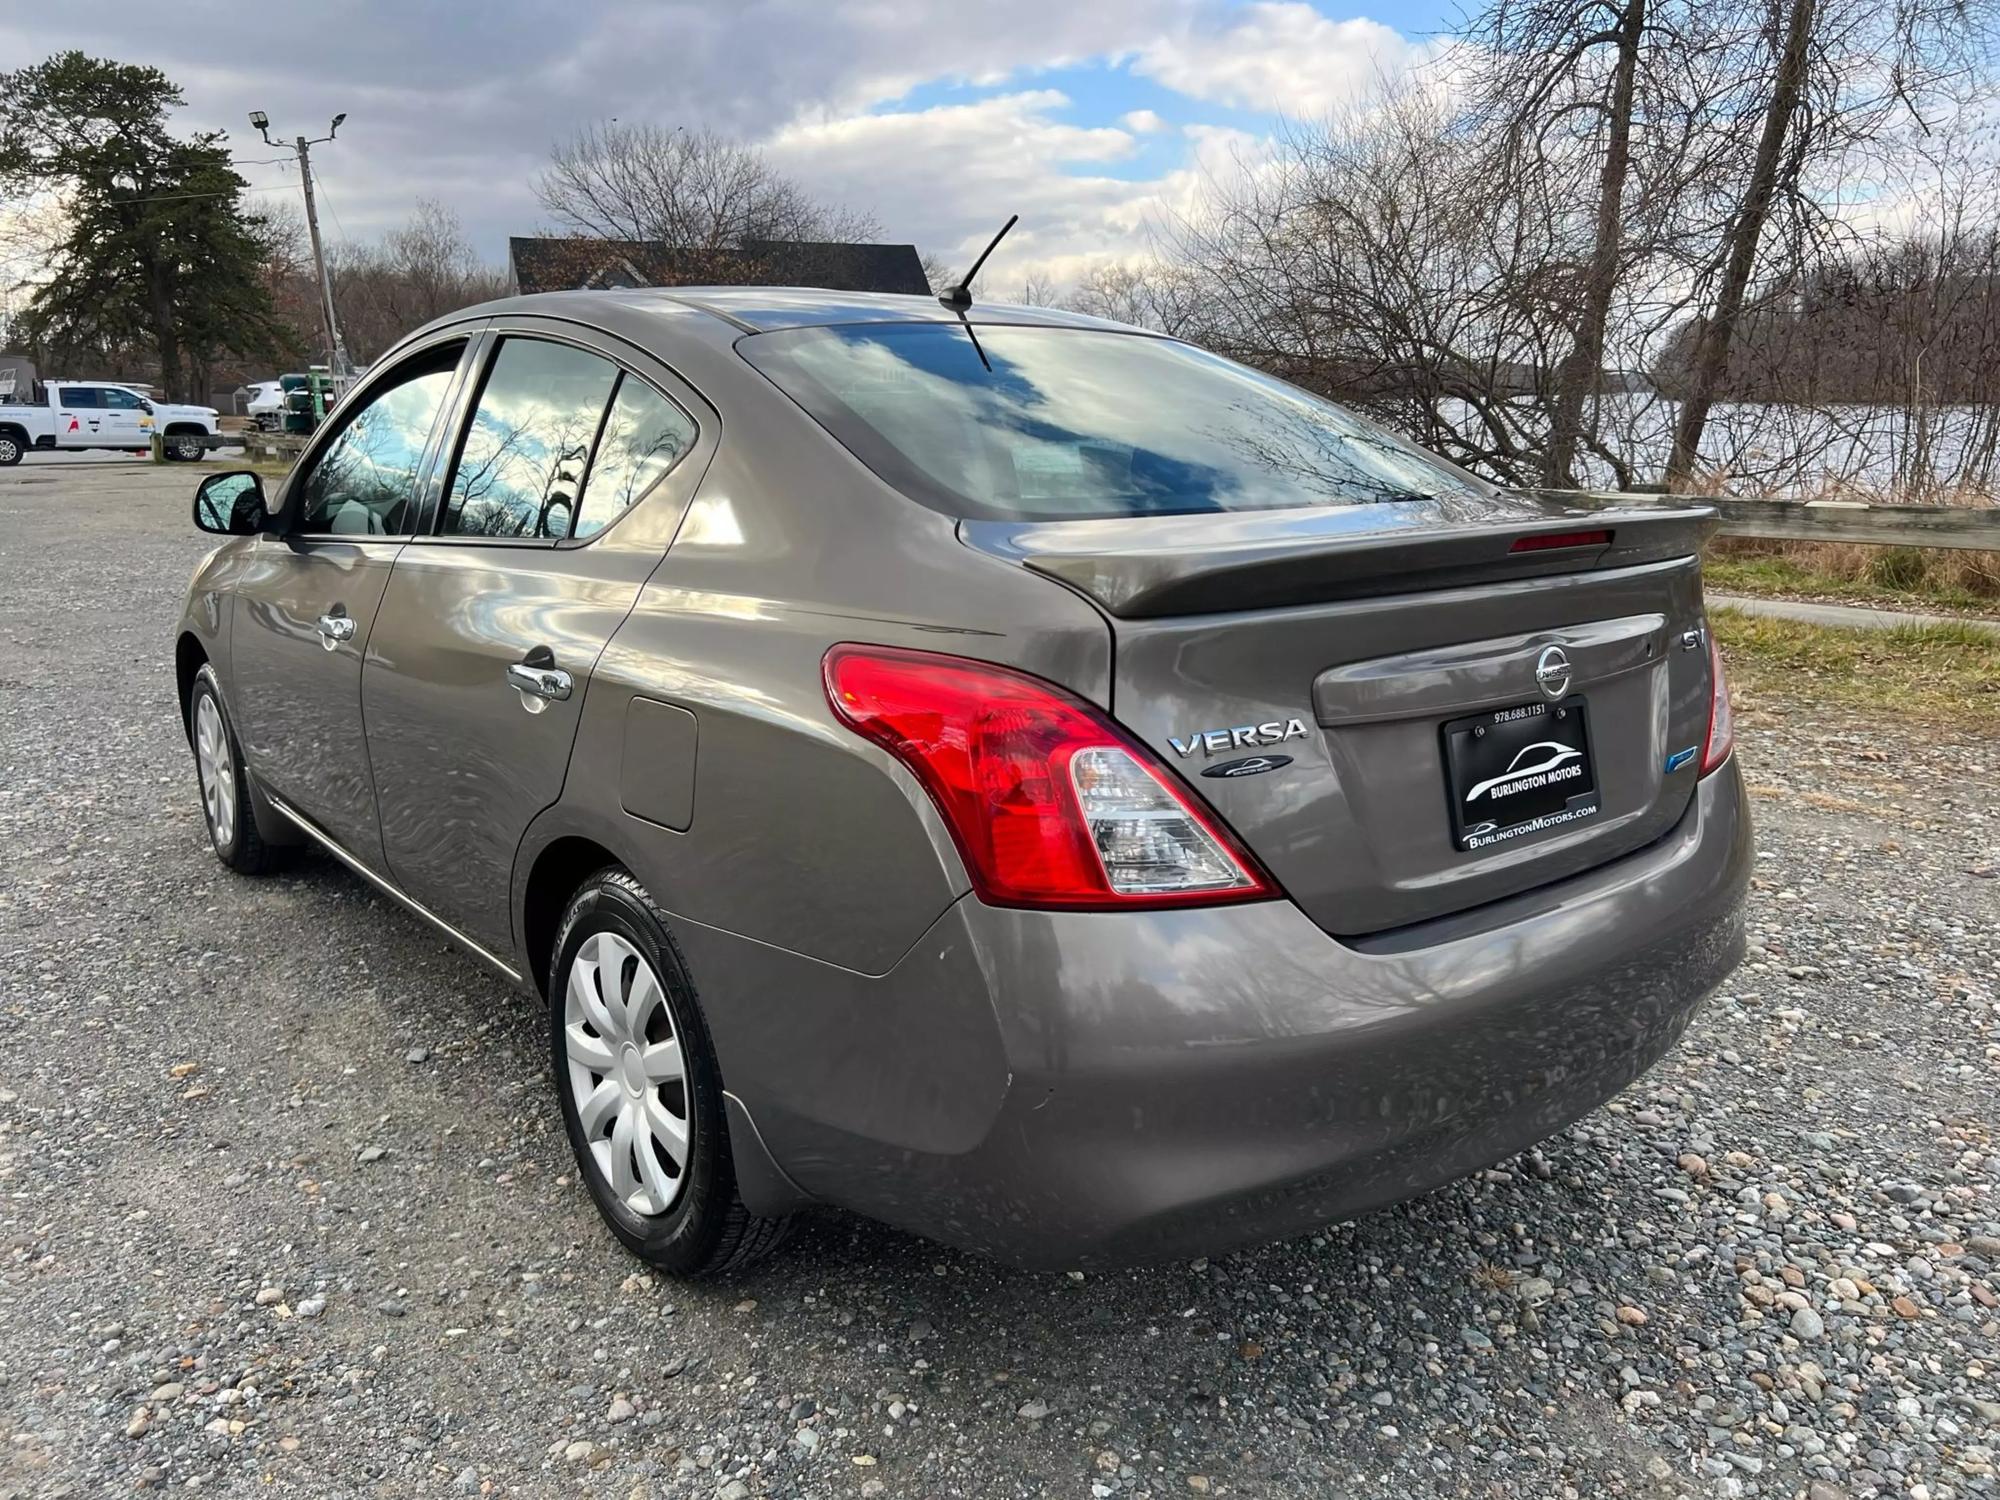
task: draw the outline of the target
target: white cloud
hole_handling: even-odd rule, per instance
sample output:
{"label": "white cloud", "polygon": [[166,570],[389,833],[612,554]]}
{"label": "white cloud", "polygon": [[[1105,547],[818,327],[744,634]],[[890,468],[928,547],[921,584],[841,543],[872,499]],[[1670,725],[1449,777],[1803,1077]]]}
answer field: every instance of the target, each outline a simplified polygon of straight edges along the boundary
{"label": "white cloud", "polygon": [[1132,69],[1184,95],[1236,107],[1269,110],[1298,117],[1318,117],[1363,95],[1379,78],[1402,70],[1421,56],[1421,50],[1391,28],[1363,17],[1336,21],[1297,0],[1265,0],[1237,9],[1205,8],[1138,48]]}
{"label": "white cloud", "polygon": [[994,96],[971,103],[794,122],[763,142],[776,164],[832,199],[866,206],[897,234],[950,261],[968,261],[1012,212],[1022,218],[985,275],[995,288],[1014,288],[1031,272],[1068,280],[1094,261],[1142,249],[1146,222],[1162,191],[1160,181],[1132,181],[1088,168],[1114,165],[1133,154],[1137,141],[1122,127],[1083,127],[1062,118],[1071,101],[1058,90],[1033,90]]}
{"label": "white cloud", "polygon": [[[327,230],[337,239],[372,237],[405,219],[421,196],[456,209],[485,255],[498,259],[507,235],[533,233],[546,222],[531,189],[551,141],[605,117],[703,125],[767,145],[815,193],[874,213],[887,236],[951,257],[974,253],[1010,211],[1024,216],[993,268],[1013,280],[1022,267],[1067,281],[1105,259],[1143,249],[1147,223],[1186,204],[1206,171],[1247,146],[1201,116],[1200,104],[1309,114],[1352,93],[1380,66],[1402,66],[1412,51],[1392,30],[1367,20],[1331,22],[1304,4],[1187,0],[1016,0],[980,9],[972,25],[960,0],[569,0],[555,26],[545,0],[483,0],[478,9],[365,0],[293,8],[283,28],[238,28],[222,53],[207,40],[237,12],[218,0],[185,0],[170,13],[142,8],[120,19],[118,56],[162,68],[188,92],[177,129],[226,128],[243,158],[279,157],[242,124],[246,109],[267,108],[285,133],[349,112],[338,143],[314,151]],[[1052,84],[1066,68],[1129,69],[1188,98],[1187,110],[1134,109],[1113,121],[1085,115]],[[101,51],[101,29],[57,6],[0,15],[0,56],[29,61],[70,45]],[[282,162],[244,166],[261,202],[295,202],[296,176]],[[1132,180],[1144,137],[1185,147],[1184,161],[1153,180]],[[897,107],[914,88],[944,84],[996,92],[939,108]]]}

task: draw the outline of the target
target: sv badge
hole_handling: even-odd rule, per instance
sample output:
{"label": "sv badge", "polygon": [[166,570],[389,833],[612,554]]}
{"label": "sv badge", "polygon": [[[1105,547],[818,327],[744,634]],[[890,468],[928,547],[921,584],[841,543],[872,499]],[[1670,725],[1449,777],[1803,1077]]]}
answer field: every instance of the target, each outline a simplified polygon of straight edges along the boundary
{"label": "sv badge", "polygon": [[1307,737],[1307,728],[1302,719],[1296,717],[1285,721],[1274,721],[1199,732],[1186,738],[1170,737],[1171,746],[1182,757],[1190,757],[1198,750],[1208,756],[1258,748]]}

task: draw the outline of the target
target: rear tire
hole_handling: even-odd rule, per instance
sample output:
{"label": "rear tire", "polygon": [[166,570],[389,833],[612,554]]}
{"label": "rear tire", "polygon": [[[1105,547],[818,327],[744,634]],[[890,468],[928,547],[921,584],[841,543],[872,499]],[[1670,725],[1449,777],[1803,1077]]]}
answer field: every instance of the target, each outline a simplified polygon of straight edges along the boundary
{"label": "rear tire", "polygon": [[24,441],[13,433],[0,433],[0,467],[9,467],[20,463],[25,455],[26,445]]}
{"label": "rear tire", "polygon": [[188,703],[188,729],[195,758],[205,824],[216,856],[231,869],[248,876],[264,873],[275,863],[275,853],[260,836],[251,808],[250,791],[240,749],[224,707],[216,674],[206,663],[197,672]]}
{"label": "rear tire", "polygon": [[627,1250],[673,1276],[716,1277],[745,1267],[777,1246],[788,1220],[753,1216],[742,1201],[735,1179],[716,1054],[692,981],[660,911],[629,872],[614,866],[590,877],[573,897],[558,928],[548,990],[553,1081],[580,1174],[602,1218]]}

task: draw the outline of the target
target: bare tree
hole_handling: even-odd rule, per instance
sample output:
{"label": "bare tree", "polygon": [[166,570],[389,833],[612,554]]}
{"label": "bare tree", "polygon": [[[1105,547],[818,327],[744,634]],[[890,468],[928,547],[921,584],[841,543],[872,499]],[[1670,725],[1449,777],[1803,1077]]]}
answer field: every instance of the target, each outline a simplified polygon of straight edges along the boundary
{"label": "bare tree", "polygon": [[1497,190],[1545,198],[1557,221],[1556,258],[1547,268],[1567,324],[1567,343],[1553,369],[1543,483],[1564,487],[1578,482],[1583,461],[1602,458],[1606,397],[1618,394],[1606,360],[1632,368],[1664,327],[1686,315],[1701,266],[1709,264],[1744,164],[1740,60],[1733,49],[1739,10],[1762,0],[1490,0],[1469,27],[1474,121]]}
{"label": "bare tree", "polygon": [[1707,420],[1727,374],[1730,352],[1769,231],[1782,215],[1797,238],[1826,220],[1827,206],[1815,192],[1815,177],[1846,158],[1880,149],[1898,117],[1908,118],[1923,133],[1933,128],[1925,112],[1960,108],[1968,87],[1984,92],[1980,53],[1990,29],[1989,0],[1902,0],[1890,7],[1873,0],[1784,0],[1777,4],[1745,1],[1732,54],[1755,107],[1741,112],[1758,126],[1754,156],[1738,190],[1709,275],[1714,288],[1697,340],[1667,466],[1669,484],[1684,485],[1694,477]]}
{"label": "bare tree", "polygon": [[932,293],[940,293],[953,283],[953,268],[941,257],[931,252],[925,252],[920,257],[920,264]]}
{"label": "bare tree", "polygon": [[[1543,483],[1571,486],[1586,402],[1598,382],[1611,306],[1624,253],[1625,202],[1632,161],[1632,138],[1641,48],[1646,36],[1647,0],[1495,0],[1476,29],[1490,61],[1483,82],[1489,104],[1501,118],[1499,163],[1515,180],[1546,168],[1552,133],[1575,120],[1599,153],[1592,232],[1584,259],[1569,347],[1556,368],[1550,431],[1543,460]],[[1574,132],[1563,132],[1554,149],[1571,147]],[[1603,67],[1599,52],[1610,53],[1610,67]]]}
{"label": "bare tree", "polygon": [[1057,284],[1045,274],[1031,273],[1023,279],[1021,285],[1010,300],[1020,305],[1053,307],[1060,305],[1061,297]]}
{"label": "bare tree", "polygon": [[1216,177],[1198,208],[1165,231],[1175,272],[1200,289],[1196,309],[1181,333],[1324,394],[1371,411],[1438,451],[1516,484],[1539,480],[1541,435],[1547,430],[1547,395],[1540,377],[1568,337],[1564,279],[1551,271],[1561,261],[1562,205],[1543,179],[1522,178],[1511,192],[1495,192],[1490,169],[1451,92],[1408,80],[1317,124],[1282,131],[1270,154]]}
{"label": "bare tree", "polygon": [[772,167],[762,152],[709,130],[612,121],[590,126],[551,148],[550,163],[535,183],[539,199],[561,228],[589,237],[659,242],[682,249],[734,248],[759,239],[804,241],[867,240],[879,231],[869,215],[818,201],[801,186]]}
{"label": "bare tree", "polygon": [[[1920,180],[1898,183],[1910,196],[1912,227],[1855,227],[1783,280],[1763,276],[1739,312],[1706,435],[1705,480],[1765,490],[1842,488],[1926,500],[1992,493],[2000,476],[2000,199],[1982,143],[1971,133],[1929,142]],[[1681,370],[1691,365],[1705,327],[1692,321],[1675,330],[1661,363]]]}
{"label": "bare tree", "polygon": [[1076,312],[1180,336],[1195,328],[1202,294],[1197,279],[1188,268],[1156,257],[1101,265],[1093,269],[1071,293],[1066,305]]}
{"label": "bare tree", "polygon": [[[1822,268],[1851,262],[1881,231],[1862,229],[1854,205],[1894,197],[1915,139],[1952,127],[1978,72],[1969,55],[1985,0],[1534,0],[1487,0],[1455,77],[1403,79],[1335,118],[1283,130],[1268,153],[1213,177],[1197,209],[1168,228],[1164,263],[1198,290],[1180,332],[1384,417],[1433,447],[1509,483],[1641,485],[1688,478],[1709,416],[1737,371],[1728,351],[1748,319],[1769,330],[1786,297],[1805,297]],[[1862,424],[1819,399],[1811,409],[1726,411],[1717,480],[1847,469],[1866,450],[1925,455],[1933,473],[1970,471],[1913,418],[1889,435],[1879,412]],[[1911,311],[1934,302],[1977,322],[1976,274],[1941,271],[1925,293],[1893,302],[1926,330],[1933,378],[1942,350],[1975,347]],[[1110,274],[1075,294],[1075,305],[1151,322],[1145,285]],[[1895,322],[1884,314],[1855,336],[1890,341]]]}
{"label": "bare tree", "polygon": [[[421,200],[407,221],[374,244],[335,244],[328,249],[337,315],[351,349],[359,358],[373,359],[407,333],[447,313],[508,294],[506,273],[481,261],[455,213],[433,200]],[[316,326],[318,289],[310,258],[303,252],[303,232],[295,214],[277,217],[267,249],[267,270],[279,306],[297,328]]]}
{"label": "bare tree", "polygon": [[423,199],[403,226],[386,235],[382,245],[382,258],[391,272],[396,313],[419,324],[465,305],[504,294],[504,277],[481,262],[456,213],[435,200]]}

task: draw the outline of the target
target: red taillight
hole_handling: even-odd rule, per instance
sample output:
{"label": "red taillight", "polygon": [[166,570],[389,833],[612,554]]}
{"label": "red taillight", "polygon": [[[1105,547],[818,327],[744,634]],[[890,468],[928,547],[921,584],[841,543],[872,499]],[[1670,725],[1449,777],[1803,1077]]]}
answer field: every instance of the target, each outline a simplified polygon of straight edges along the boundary
{"label": "red taillight", "polygon": [[1516,538],[1508,549],[1512,553],[1519,553],[1591,546],[1607,546],[1612,538],[1611,530],[1590,530],[1570,532],[1529,534]]}
{"label": "red taillight", "polygon": [[1276,891],[1249,854],[1148,752],[1090,706],[1046,682],[1012,670],[946,655],[895,648],[841,645],[827,652],[824,673],[829,702],[841,721],[894,754],[925,786],[954,836],[980,897],[990,905],[1097,909],[1206,904],[1268,898]]}
{"label": "red taillight", "polygon": [[1710,626],[1706,632],[1708,638],[1712,685],[1709,721],[1700,774],[1705,775],[1722,765],[1734,749],[1733,716],[1719,647],[1714,638],[1713,630]]}

